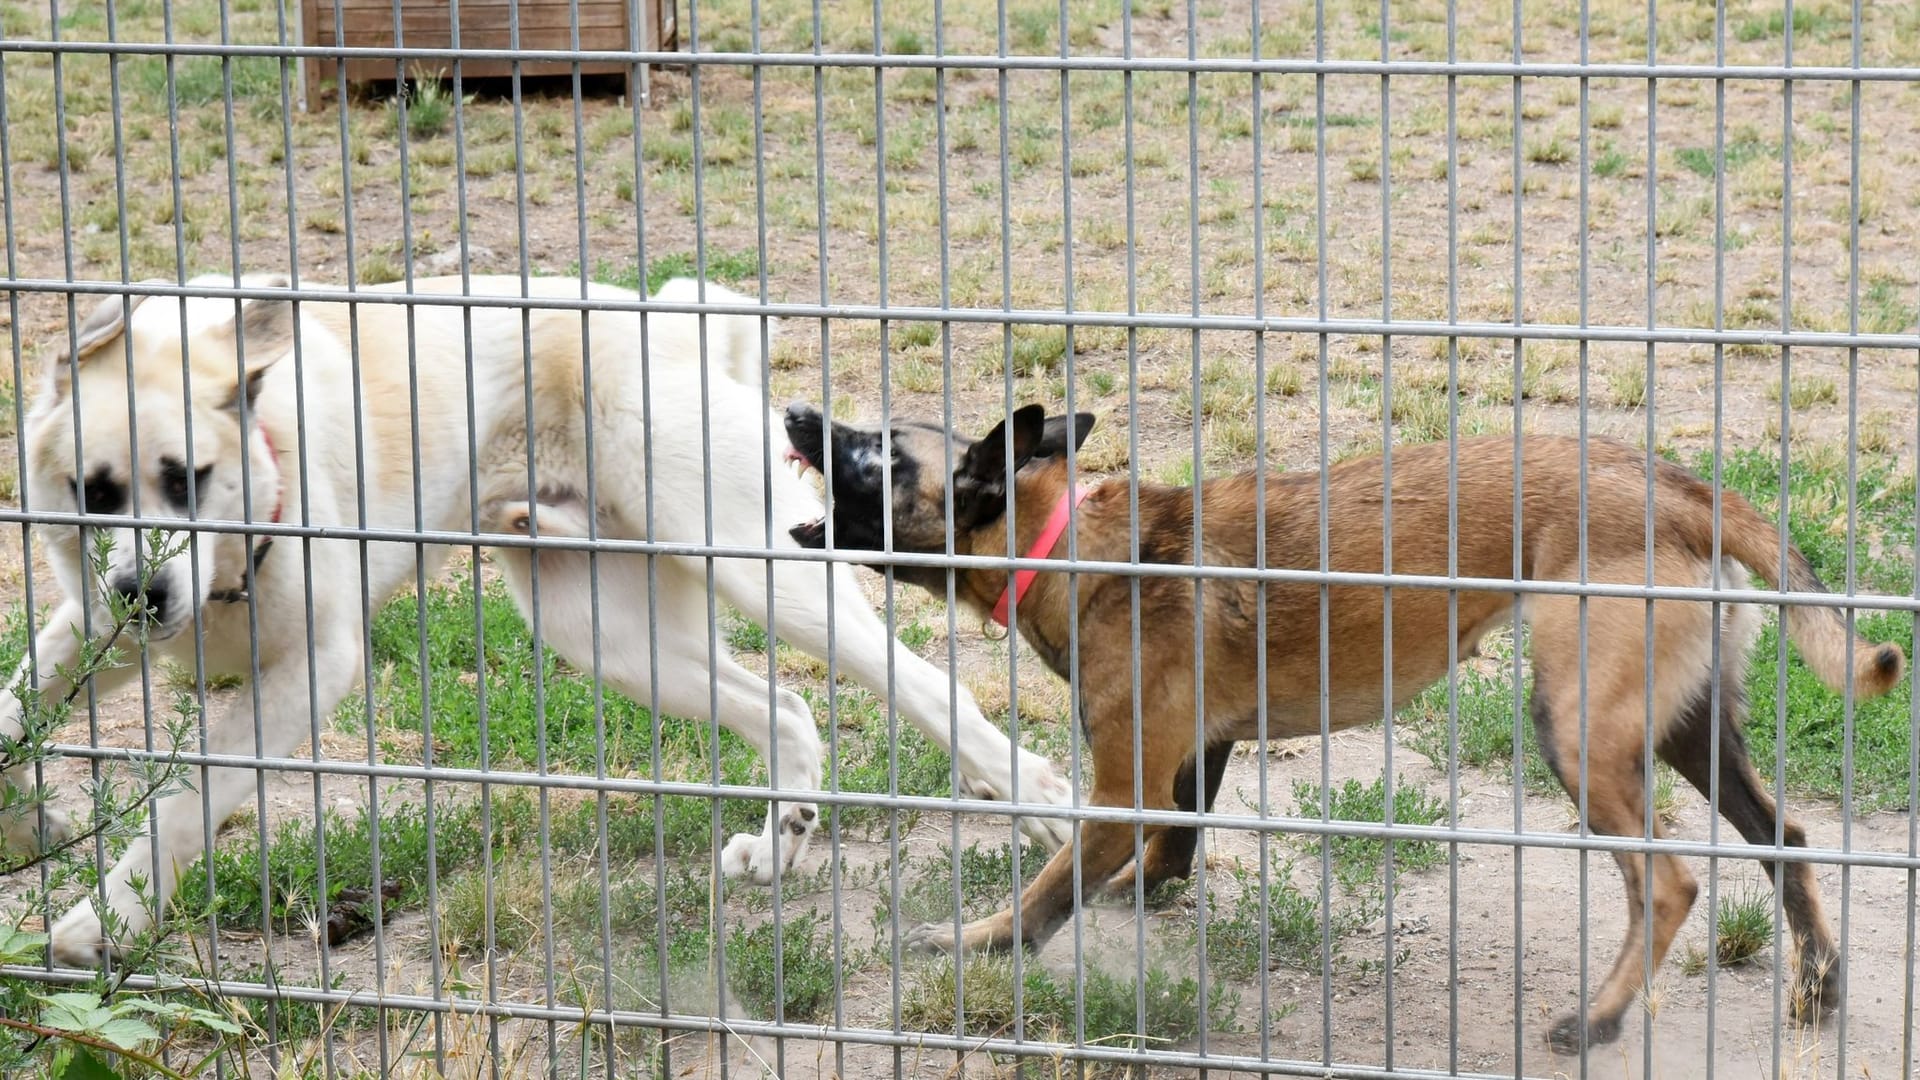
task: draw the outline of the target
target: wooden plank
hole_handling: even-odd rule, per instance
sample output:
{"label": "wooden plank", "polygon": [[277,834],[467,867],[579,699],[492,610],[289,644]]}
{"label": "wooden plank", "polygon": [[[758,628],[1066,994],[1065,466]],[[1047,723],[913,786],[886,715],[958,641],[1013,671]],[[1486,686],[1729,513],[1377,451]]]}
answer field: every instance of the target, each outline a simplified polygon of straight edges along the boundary
{"label": "wooden plank", "polygon": [[[394,80],[394,70],[391,61],[357,60],[348,62],[346,78],[349,83],[359,84]],[[462,63],[463,78],[505,78],[512,74],[511,62],[494,60],[469,60]],[[551,62],[522,62],[521,75],[529,77],[554,77],[571,75],[572,64]],[[580,63],[582,74],[626,74],[629,69],[629,65],[613,63]],[[332,73],[329,62],[321,77],[330,77]]]}
{"label": "wooden plank", "polygon": [[[395,39],[391,15],[380,19],[359,20],[350,17],[345,21],[347,44],[390,47]],[[435,33],[450,35],[451,22],[443,13],[405,11],[401,23],[406,43],[411,47],[429,47],[415,40],[421,35]],[[624,29],[627,24],[625,11],[617,6],[603,6],[591,9],[583,8],[577,16],[583,39],[595,30]],[[525,12],[520,24],[520,31],[569,30],[574,24],[569,12],[563,9]],[[462,28],[463,45],[466,38],[478,34],[496,34],[503,37],[510,32],[505,22],[468,17],[463,7]],[[317,44],[334,42],[334,24],[329,12],[316,18]]]}
{"label": "wooden plank", "polygon": [[[416,39],[428,34],[451,38],[451,24],[443,19],[410,16],[400,24],[409,48],[427,48]],[[626,31],[626,20],[621,12],[582,14],[579,37],[607,38],[607,31]],[[394,44],[394,22],[368,28],[348,22],[348,44]],[[477,34],[504,39],[510,36],[506,26],[483,23],[468,23],[467,19],[461,19],[461,43]],[[536,31],[558,31],[563,35],[573,26],[563,18],[559,21],[531,21],[519,24],[522,35]],[[318,44],[334,41],[334,29],[325,27]]]}
{"label": "wooden plank", "polygon": [[[573,36],[569,30],[549,29],[524,31],[519,36],[518,47],[525,50],[547,50],[562,51],[574,48]],[[630,45],[624,32],[604,29],[597,34],[580,34],[579,49],[586,50],[623,51]],[[514,45],[506,30],[488,32],[462,33],[460,43],[462,49],[508,49]],[[408,34],[405,45],[410,48],[437,49],[451,48],[452,43],[451,32]],[[345,41],[345,46],[370,48],[393,47],[391,38],[374,38],[349,32]],[[437,61],[410,61],[416,63],[435,62],[450,65],[450,60]],[[392,64],[392,59],[383,59],[381,63]]]}
{"label": "wooden plank", "polygon": [[[481,0],[462,0],[460,47],[475,49],[509,49],[516,44],[508,28],[509,11],[517,12],[519,48],[544,51],[587,50],[623,51],[635,45],[629,25],[629,4],[619,0]],[[300,0],[302,42],[307,45],[379,48],[395,46],[394,0],[339,0],[339,22],[345,27],[336,42],[336,0]],[[320,82],[336,79],[347,84],[394,79],[396,63],[390,59],[335,60],[308,58],[301,64],[307,109],[318,106]],[[401,39],[408,48],[452,48],[452,13],[444,0],[401,0]],[[640,0],[640,16],[650,24],[639,34],[641,48],[676,48],[677,37],[672,0]],[[508,76],[515,68],[511,61],[462,60],[462,73],[477,78]],[[565,61],[519,64],[522,75],[568,75],[576,66]],[[580,72],[591,74],[632,74],[628,64],[602,62],[578,64]]]}
{"label": "wooden plank", "polygon": [[[566,26],[575,13],[565,3],[521,7],[519,14],[520,25]],[[625,22],[626,5],[604,0],[590,0],[579,5],[578,16],[583,25],[613,21]],[[349,27],[391,28],[394,20],[391,6],[380,9],[348,10],[341,13]],[[462,3],[462,25],[505,28],[509,24],[507,8],[477,10]],[[444,7],[416,5],[402,6],[401,17],[407,24],[426,23],[451,24],[450,10]],[[335,13],[326,0],[321,0],[313,15],[316,25],[332,27]]]}

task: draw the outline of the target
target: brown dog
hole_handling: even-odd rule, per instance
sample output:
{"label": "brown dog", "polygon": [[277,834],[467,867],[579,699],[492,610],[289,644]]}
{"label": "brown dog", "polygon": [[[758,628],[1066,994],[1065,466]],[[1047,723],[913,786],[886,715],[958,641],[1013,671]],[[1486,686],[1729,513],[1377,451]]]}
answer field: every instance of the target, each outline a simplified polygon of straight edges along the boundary
{"label": "brown dog", "polygon": [[[1081,574],[1077,585],[1080,709],[1094,761],[1093,805],[1133,807],[1136,761],[1143,808],[1189,810],[1213,802],[1232,743],[1257,737],[1255,582],[1214,579],[1203,583],[1204,745],[1195,745],[1194,582],[1170,577],[1139,578],[1139,618],[1155,645],[1137,658],[1131,647],[1132,593],[1128,577]],[[1651,730],[1655,752],[1705,793],[1710,782],[1714,636],[1719,635],[1720,809],[1749,843],[1772,844],[1777,811],[1741,740],[1745,656],[1758,621],[1753,609],[1727,603],[1717,627],[1708,602],[1658,601],[1652,605],[1653,673],[1646,675],[1648,603],[1640,598],[1590,598],[1586,607],[1586,797],[1592,831],[1634,837],[1648,826],[1644,742]],[[880,551],[889,519],[893,552],[945,552],[949,496],[956,555],[1005,555],[1007,499],[1014,501],[1018,552],[1065,557],[1066,544],[1042,536],[1067,503],[1066,440],[1084,441],[1094,417],[1052,418],[1030,405],[978,441],[910,422],[884,431],[834,423],[829,451],[817,410],[795,404],[785,418],[795,456],[830,471],[835,545]],[[1383,589],[1335,586],[1328,589],[1328,718],[1334,730],[1376,721],[1448,674],[1450,655],[1465,656],[1486,633],[1520,615],[1531,630],[1532,712],[1544,758],[1578,801],[1582,723],[1577,597],[1458,590],[1458,638],[1449,642],[1447,591],[1404,587],[1393,590],[1391,703],[1383,701]],[[1458,577],[1579,580],[1579,443],[1551,436],[1522,438],[1520,551],[1514,560],[1515,441],[1496,437],[1459,441],[1456,514],[1450,519],[1447,444],[1398,447],[1393,456],[1392,571],[1420,576],[1449,573],[1449,534],[1456,538]],[[1649,493],[1645,452],[1608,439],[1587,443],[1587,581],[1693,587],[1711,583],[1712,487],[1680,467],[1658,461]],[[1562,1050],[1609,1042],[1646,978],[1648,921],[1655,969],[1696,898],[1696,882],[1677,856],[1620,854],[1631,922],[1616,963],[1592,1000],[1584,1033],[1576,1013],[1557,1022],[1550,1038]],[[1078,503],[1076,549],[1079,559],[1193,565],[1194,489],[1140,483],[1138,555],[1133,557],[1128,484],[1107,480]],[[1276,738],[1320,731],[1320,586],[1274,582],[1266,584],[1267,733]],[[1786,628],[1805,660],[1826,684],[1868,698],[1891,689],[1905,666],[1902,649],[1853,637],[1836,608],[1791,607]],[[1383,570],[1383,465],[1377,456],[1329,468],[1326,567],[1339,573]],[[1814,1014],[1839,1002],[1838,952],[1823,917],[1811,866],[1788,863],[1780,886],[1798,951],[1797,1014]],[[1321,567],[1319,473],[1287,473],[1267,478],[1265,560],[1271,568]],[[1241,474],[1202,485],[1205,564],[1249,568],[1256,558],[1256,478]],[[1777,531],[1736,494],[1721,494],[1722,584],[1745,587],[1746,568],[1776,586]],[[1017,599],[1018,630],[1059,676],[1068,678],[1069,577],[1042,572]],[[1024,893],[1019,932],[1028,944],[1043,942],[1072,912],[1072,848],[1061,849]],[[1133,824],[1085,822],[1079,842],[1084,880],[1132,888]],[[1147,887],[1190,873],[1196,830],[1148,825],[1140,875]],[[943,949],[1012,947],[1012,910],[954,929],[937,923],[914,930],[914,943]],[[1005,570],[956,570],[956,595],[983,615],[1004,604]],[[1794,592],[1825,591],[1805,559],[1792,550],[1786,580]],[[944,593],[946,569],[896,566],[897,577]],[[824,546],[824,521],[791,530],[802,546]],[[1141,746],[1132,739],[1134,664],[1139,664]],[[1804,847],[1805,831],[1788,820],[1785,843]],[[1642,908],[1651,875],[1651,918]]]}

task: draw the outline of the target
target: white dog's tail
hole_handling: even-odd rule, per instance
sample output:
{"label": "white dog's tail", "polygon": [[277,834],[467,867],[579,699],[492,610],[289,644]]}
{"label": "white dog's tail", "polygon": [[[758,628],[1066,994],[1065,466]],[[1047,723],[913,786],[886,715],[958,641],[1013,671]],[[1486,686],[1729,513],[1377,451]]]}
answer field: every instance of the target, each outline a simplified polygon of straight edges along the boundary
{"label": "white dog's tail", "polygon": [[[709,314],[706,318],[706,360],[712,368],[747,386],[760,387],[762,383],[761,325],[766,324],[766,341],[770,346],[778,327],[778,319],[739,314]],[[690,277],[677,277],[664,282],[651,298],[662,302],[753,305],[760,301],[710,281],[705,282],[703,298],[701,281]],[[693,322],[695,316],[679,316]],[[691,358],[698,363],[697,354]]]}

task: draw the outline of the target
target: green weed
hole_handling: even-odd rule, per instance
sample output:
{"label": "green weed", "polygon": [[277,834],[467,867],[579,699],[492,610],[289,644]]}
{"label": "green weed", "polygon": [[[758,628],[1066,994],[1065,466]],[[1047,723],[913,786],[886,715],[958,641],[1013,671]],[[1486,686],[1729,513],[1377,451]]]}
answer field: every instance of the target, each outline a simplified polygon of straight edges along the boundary
{"label": "green weed", "polygon": [[[1431,868],[1444,860],[1445,853],[1440,844],[1428,841],[1387,840],[1368,836],[1335,836],[1328,841],[1334,878],[1350,896],[1380,888],[1388,847],[1391,843],[1396,873]],[[1386,790],[1384,777],[1376,777],[1370,784],[1351,778],[1327,793],[1327,812],[1332,821],[1382,822],[1386,821]],[[1444,821],[1447,813],[1444,801],[1430,796],[1417,785],[1403,781],[1396,785],[1393,801],[1394,824],[1432,825]],[[1319,816],[1322,788],[1310,781],[1295,781],[1294,792],[1299,816]],[[1321,840],[1314,837],[1301,837],[1302,849],[1317,849]]]}
{"label": "green weed", "polygon": [[1723,966],[1733,966],[1751,962],[1771,943],[1773,930],[1771,894],[1763,890],[1742,890],[1738,896],[1721,899],[1715,927],[1715,945],[1718,962]]}

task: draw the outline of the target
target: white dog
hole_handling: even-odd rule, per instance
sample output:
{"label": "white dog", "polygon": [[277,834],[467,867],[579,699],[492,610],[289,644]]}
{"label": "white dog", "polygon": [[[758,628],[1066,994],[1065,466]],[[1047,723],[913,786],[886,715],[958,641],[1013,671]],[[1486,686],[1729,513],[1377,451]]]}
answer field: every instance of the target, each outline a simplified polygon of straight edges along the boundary
{"label": "white dog", "polygon": [[[759,377],[760,325],[752,316],[708,316],[704,348],[696,315],[652,315],[621,311],[582,316],[574,311],[458,307],[246,301],[219,299],[146,298],[123,324],[123,298],[106,297],[77,328],[77,380],[62,350],[31,413],[23,473],[33,509],[72,510],[84,490],[87,513],[130,514],[136,488],[140,515],[166,524],[193,515],[204,520],[250,520],[347,527],[388,529],[471,530],[585,534],[591,521],[600,537],[764,547],[795,547],[786,526],[822,515],[817,494],[785,467]],[[152,575],[144,593],[152,653],[192,663],[196,625],[209,672],[250,672],[250,605],[257,620],[259,685],[209,725],[207,753],[286,758],[362,679],[362,589],[377,606],[415,578],[415,544],[312,540],[310,595],[299,541],[206,532]],[[801,855],[816,823],[823,748],[807,704],[794,692],[777,689],[770,719],[767,684],[714,646],[703,559],[662,558],[655,563],[658,681],[650,664],[648,568],[644,555],[600,555],[602,674],[611,688],[679,716],[717,720],[777,759],[776,789],[794,794],[760,836],[735,835],[721,855],[727,872],[764,882]],[[879,694],[892,686],[900,712],[957,759],[963,795],[1065,805],[1071,788],[1043,758],[1014,747],[947,675],[888,637],[846,568],[773,560],[774,629],[786,642],[825,657],[830,592],[838,669]],[[131,843],[102,885],[123,935],[144,929],[203,850],[202,797],[217,826],[255,790],[254,770],[217,767],[159,803],[153,836]],[[88,529],[46,526],[37,530],[66,600],[36,637],[37,685],[49,697],[70,691],[61,674],[79,660],[78,627],[107,625],[107,590],[138,591],[135,531],[114,528],[110,569],[87,582]],[[586,553],[502,548],[495,552],[522,612],[528,612],[537,558],[545,641],[583,669],[592,662]],[[768,622],[767,560],[717,559],[712,567],[717,596],[763,626]],[[91,899],[76,906],[52,928],[53,954],[64,963],[95,964],[112,948]],[[50,805],[44,834],[29,812],[0,823],[0,837],[18,846],[72,835],[68,821]],[[20,736],[25,663],[0,701],[0,735]],[[1024,818],[1030,835],[1056,849],[1068,836],[1063,819]],[[579,298],[580,282],[548,278],[523,283],[535,296]],[[521,296],[521,278],[473,278],[473,294]],[[685,278],[667,284],[655,298],[690,302],[700,286]],[[101,696],[129,681],[131,665],[94,676]],[[589,461],[582,357],[590,351],[592,456]],[[459,278],[415,281],[418,292],[459,294]],[[633,300],[636,293],[593,284],[589,297]],[[531,446],[540,490],[528,500],[526,461]],[[707,298],[738,303],[747,298],[707,284]],[[128,361],[137,405],[129,416]]]}

